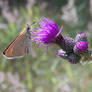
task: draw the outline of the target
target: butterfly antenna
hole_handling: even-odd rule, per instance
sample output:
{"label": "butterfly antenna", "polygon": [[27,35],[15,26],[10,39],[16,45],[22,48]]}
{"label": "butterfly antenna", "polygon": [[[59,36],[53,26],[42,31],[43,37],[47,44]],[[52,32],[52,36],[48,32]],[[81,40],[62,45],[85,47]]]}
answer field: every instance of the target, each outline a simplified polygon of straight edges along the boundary
{"label": "butterfly antenna", "polygon": [[25,25],[29,28],[31,28],[29,27],[37,22],[34,21],[30,24]]}
{"label": "butterfly antenna", "polygon": [[30,24],[32,25],[36,23],[36,21],[34,21]]}

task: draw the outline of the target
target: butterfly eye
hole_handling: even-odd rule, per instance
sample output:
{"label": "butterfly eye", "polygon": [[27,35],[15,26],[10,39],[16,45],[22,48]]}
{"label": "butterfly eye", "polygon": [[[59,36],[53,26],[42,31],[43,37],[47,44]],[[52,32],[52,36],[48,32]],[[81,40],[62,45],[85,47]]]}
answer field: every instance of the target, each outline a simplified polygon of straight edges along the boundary
{"label": "butterfly eye", "polygon": [[30,27],[27,27],[27,30],[30,30]]}

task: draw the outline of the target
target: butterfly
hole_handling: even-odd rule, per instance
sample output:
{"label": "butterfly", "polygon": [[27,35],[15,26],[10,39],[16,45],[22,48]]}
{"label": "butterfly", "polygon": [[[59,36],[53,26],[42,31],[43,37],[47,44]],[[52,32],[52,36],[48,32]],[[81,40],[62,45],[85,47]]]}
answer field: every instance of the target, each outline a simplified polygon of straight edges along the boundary
{"label": "butterfly", "polygon": [[31,36],[30,25],[27,24],[24,28],[16,37],[8,46],[3,52],[3,57],[4,55],[7,59],[11,59],[20,58],[24,56],[24,55],[31,52],[31,46],[32,48],[31,44],[32,46],[31,40]]}

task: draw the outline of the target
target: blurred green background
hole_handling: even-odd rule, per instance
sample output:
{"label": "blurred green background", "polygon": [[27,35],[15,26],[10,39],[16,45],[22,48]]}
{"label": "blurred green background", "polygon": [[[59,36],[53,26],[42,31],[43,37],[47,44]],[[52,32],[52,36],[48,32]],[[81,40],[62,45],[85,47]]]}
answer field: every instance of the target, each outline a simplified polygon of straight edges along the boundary
{"label": "blurred green background", "polygon": [[38,48],[36,47],[34,43],[33,44],[33,50],[31,55],[27,55],[24,57],[20,59],[8,60],[1,55],[3,51],[8,45],[24,27],[27,23],[32,23],[32,21],[38,21],[40,17],[45,16],[53,19],[60,27],[62,23],[64,27],[62,33],[64,35],[72,37],[75,37],[78,32],[84,32],[87,34],[89,43],[89,47],[91,50],[92,46],[92,0],[0,0],[0,92],[92,92],[92,64],[88,64],[84,66],[79,64],[74,65],[57,56],[56,55],[50,47],[48,53],[46,53],[46,48],[45,46]]}

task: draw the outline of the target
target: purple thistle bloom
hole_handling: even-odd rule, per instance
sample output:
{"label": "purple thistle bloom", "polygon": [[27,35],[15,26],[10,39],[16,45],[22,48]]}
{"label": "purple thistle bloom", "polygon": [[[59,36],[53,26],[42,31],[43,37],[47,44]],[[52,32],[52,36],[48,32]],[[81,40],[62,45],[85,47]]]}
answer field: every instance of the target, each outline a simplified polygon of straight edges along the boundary
{"label": "purple thistle bloom", "polygon": [[76,43],[76,46],[79,51],[83,51],[87,50],[88,46],[87,42],[85,41],[80,41]]}
{"label": "purple thistle bloom", "polygon": [[35,28],[35,29],[33,33],[33,40],[36,41],[37,44],[41,43],[40,44],[40,46],[44,44],[44,45],[48,46],[48,45],[53,43],[54,44],[58,44],[56,45],[60,46],[60,50],[54,52],[57,54],[57,55],[65,59],[69,60],[69,62],[71,62],[73,64],[78,63],[81,58],[81,55],[80,55],[83,51],[83,54],[86,50],[87,52],[88,47],[87,38],[86,34],[81,32],[77,34],[77,37],[76,35],[75,39],[70,37],[66,37],[59,33],[62,31],[63,27],[62,25],[60,29],[59,29],[58,25],[53,21],[51,19],[44,17],[42,18],[38,21],[38,24],[39,26]]}
{"label": "purple thistle bloom", "polygon": [[47,45],[54,42],[55,38],[59,35],[62,29],[60,31],[58,25],[54,22],[48,18],[44,17],[42,18],[38,21],[38,25],[40,26],[37,27],[35,32],[33,32],[33,39],[38,43],[44,44]]}

